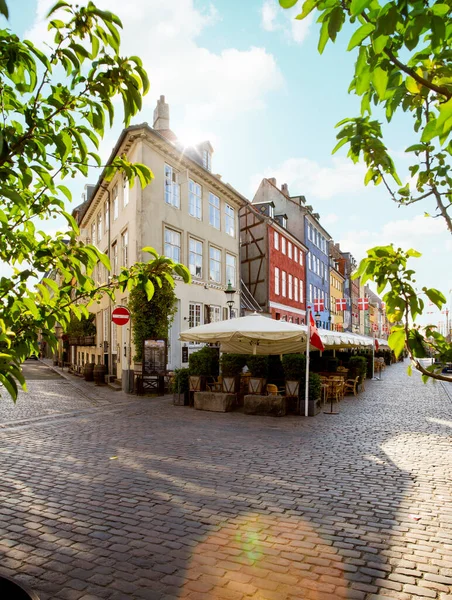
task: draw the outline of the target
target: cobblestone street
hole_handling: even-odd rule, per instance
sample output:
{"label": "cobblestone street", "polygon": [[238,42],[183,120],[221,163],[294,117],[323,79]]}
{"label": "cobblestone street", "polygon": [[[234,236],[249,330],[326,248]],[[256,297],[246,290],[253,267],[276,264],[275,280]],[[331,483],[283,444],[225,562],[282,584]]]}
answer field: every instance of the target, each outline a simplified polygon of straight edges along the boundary
{"label": "cobblestone street", "polygon": [[344,598],[363,600],[452,599],[452,388],[439,383],[423,385],[418,375],[406,376],[406,364],[393,365],[384,372],[382,381],[367,381],[367,392],[340,402],[338,415],[275,418],[246,416],[240,413],[209,413],[172,405],[172,398],[140,398],[98,387],[68,375],[63,379],[41,363],[30,365],[29,392],[21,394],[16,406],[4,395],[0,401],[1,470],[0,483],[0,573],[14,577],[35,589],[43,600],[147,599],[224,600],[318,600]]}

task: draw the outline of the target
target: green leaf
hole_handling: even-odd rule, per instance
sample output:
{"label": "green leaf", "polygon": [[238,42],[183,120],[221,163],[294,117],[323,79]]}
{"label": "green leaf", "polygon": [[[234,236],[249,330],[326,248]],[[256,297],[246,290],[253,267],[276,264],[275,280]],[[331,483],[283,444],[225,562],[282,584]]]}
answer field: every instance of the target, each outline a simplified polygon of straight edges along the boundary
{"label": "green leaf", "polygon": [[308,16],[312,11],[315,7],[316,9],[317,0],[305,0],[304,4],[303,2],[302,12],[298,15],[296,17],[297,20],[302,20]]}
{"label": "green leaf", "polygon": [[279,0],[279,3],[282,8],[287,9],[291,8],[297,4],[298,0]]}
{"label": "green leaf", "polygon": [[443,17],[451,11],[451,7],[449,5],[442,3],[437,3],[432,6],[431,5],[431,10],[434,15],[441,17]]}
{"label": "green leaf", "polygon": [[350,11],[353,16],[356,16],[360,14],[370,5],[372,0],[352,0],[350,7]]}
{"label": "green leaf", "polygon": [[0,0],[0,13],[8,19],[9,17],[8,6],[7,8],[6,0]]}
{"label": "green leaf", "polygon": [[375,30],[375,26],[371,23],[366,23],[362,26],[357,30],[356,30],[350,40],[347,50],[349,51],[357,46],[367,37]]}
{"label": "green leaf", "polygon": [[423,288],[423,290],[431,302],[436,305],[440,310],[444,304],[446,304],[447,301],[445,297],[439,290],[432,288]]}
{"label": "green leaf", "polygon": [[378,66],[372,73],[372,80],[377,93],[380,100],[384,100],[386,92],[388,81],[388,72]]}
{"label": "green leaf", "polygon": [[390,347],[395,353],[396,357],[400,356],[400,355],[403,350],[405,346],[405,332],[403,328],[396,329],[394,328],[388,339],[388,343]]}
{"label": "green leaf", "polygon": [[146,280],[144,287],[148,301],[151,300],[154,294],[155,290],[153,283],[149,280],[147,282]]}
{"label": "green leaf", "polygon": [[431,119],[428,123],[424,129],[422,133],[421,140],[423,142],[428,142],[432,140],[437,134],[437,123],[435,119]]}

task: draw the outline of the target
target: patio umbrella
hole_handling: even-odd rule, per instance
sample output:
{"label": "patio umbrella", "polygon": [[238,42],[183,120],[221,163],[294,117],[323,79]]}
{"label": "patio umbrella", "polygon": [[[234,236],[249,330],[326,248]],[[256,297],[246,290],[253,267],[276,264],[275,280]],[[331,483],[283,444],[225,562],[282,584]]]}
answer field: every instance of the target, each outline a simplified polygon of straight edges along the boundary
{"label": "patio umbrella", "polygon": [[295,324],[262,316],[257,314],[212,323],[192,328],[180,333],[180,341],[188,341],[210,343],[219,343],[223,352],[265,355],[276,355],[290,353],[304,352],[306,348],[306,340],[307,334],[306,329]]}

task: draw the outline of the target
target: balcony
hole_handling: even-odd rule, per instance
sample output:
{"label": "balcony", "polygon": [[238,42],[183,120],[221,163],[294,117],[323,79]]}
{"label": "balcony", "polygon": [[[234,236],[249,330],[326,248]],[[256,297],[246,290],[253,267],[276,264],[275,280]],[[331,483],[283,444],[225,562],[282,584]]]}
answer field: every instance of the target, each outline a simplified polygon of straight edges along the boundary
{"label": "balcony", "polygon": [[69,345],[78,346],[96,346],[96,338],[95,334],[90,336],[69,336],[68,341]]}

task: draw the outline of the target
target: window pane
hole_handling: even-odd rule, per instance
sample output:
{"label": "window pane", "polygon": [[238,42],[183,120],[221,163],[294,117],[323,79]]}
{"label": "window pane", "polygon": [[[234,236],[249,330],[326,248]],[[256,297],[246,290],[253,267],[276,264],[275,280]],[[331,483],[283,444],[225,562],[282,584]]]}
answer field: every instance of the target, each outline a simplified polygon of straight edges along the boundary
{"label": "window pane", "polygon": [[230,254],[226,254],[226,281],[228,284],[229,280],[234,288],[237,282],[236,277],[236,257]]}
{"label": "window pane", "polygon": [[202,215],[202,189],[200,185],[193,181],[189,179],[189,214],[196,218],[201,219]]}
{"label": "window pane", "polygon": [[221,251],[216,248],[210,247],[210,257],[209,274],[210,280],[219,283],[221,280]]}
{"label": "window pane", "polygon": [[165,256],[177,262],[180,262],[180,233],[169,229],[165,229],[164,252]]}
{"label": "window pane", "polygon": [[225,225],[226,233],[227,233],[233,237],[235,237],[235,209],[230,206],[226,204],[225,207]]}
{"label": "window pane", "polygon": [[213,193],[209,192],[209,224],[215,228],[220,229],[220,199],[216,196]]}
{"label": "window pane", "polygon": [[194,239],[190,238],[189,247],[189,269],[192,276],[200,278],[202,277],[202,243]]}

